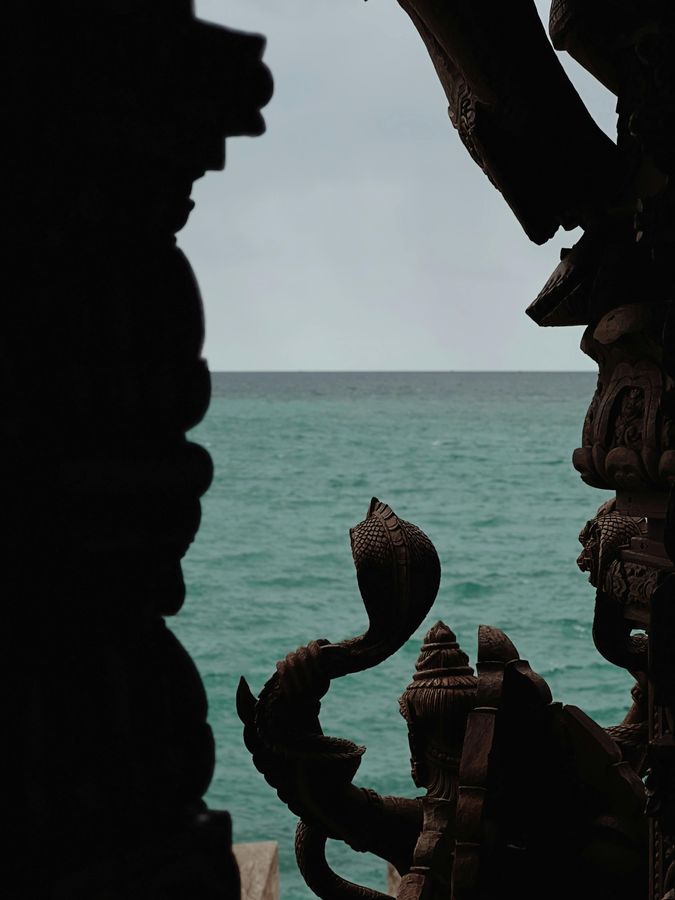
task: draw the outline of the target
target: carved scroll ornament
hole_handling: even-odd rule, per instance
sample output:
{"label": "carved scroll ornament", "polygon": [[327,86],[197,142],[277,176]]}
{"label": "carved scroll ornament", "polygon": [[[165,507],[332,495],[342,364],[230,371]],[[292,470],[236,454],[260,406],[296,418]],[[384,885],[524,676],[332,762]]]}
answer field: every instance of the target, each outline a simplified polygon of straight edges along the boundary
{"label": "carved scroll ornament", "polygon": [[608,200],[614,190],[617,165],[616,148],[593,121],[564,72],[544,32],[534,2],[527,0],[498,4],[463,0],[449,4],[430,0],[399,0],[423,39],[448,99],[450,117],[469,153],[504,196],[529,237],[539,244],[549,239],[561,225],[568,227],[586,223]]}
{"label": "carved scroll ornament", "polygon": [[665,308],[635,304],[615,309],[607,313],[595,327],[588,327],[581,348],[599,364],[598,385],[583,427],[583,446],[575,451],[572,462],[585,482],[593,486],[627,491],[666,490],[675,475],[675,432],[663,400],[673,391],[673,384],[660,365],[662,354],[660,339],[664,324]]}

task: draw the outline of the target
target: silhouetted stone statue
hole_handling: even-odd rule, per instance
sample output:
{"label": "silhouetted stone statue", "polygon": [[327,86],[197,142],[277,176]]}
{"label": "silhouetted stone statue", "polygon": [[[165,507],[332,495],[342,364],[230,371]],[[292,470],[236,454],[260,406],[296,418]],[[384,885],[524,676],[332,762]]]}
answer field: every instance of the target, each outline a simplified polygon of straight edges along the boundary
{"label": "silhouetted stone statue", "polygon": [[6,837],[0,874],[0,891],[5,898],[120,899],[238,897],[228,814],[207,810],[202,799],[213,773],[214,749],[203,685],[191,659],[164,623],[184,602],[181,560],[199,526],[201,497],[212,477],[207,451],[185,439],[185,432],[200,420],[209,404],[209,373],[202,357],[203,315],[195,277],[173,237],[189,217],[192,181],[224,163],[224,138],[264,131],[260,109],[271,96],[271,77],[261,61],[264,40],[195,20],[189,0],[76,0],[70,3],[11,3],[3,12],[5,84],[2,350],[0,356],[3,537],[1,545],[4,598],[2,705],[6,720],[2,754]]}

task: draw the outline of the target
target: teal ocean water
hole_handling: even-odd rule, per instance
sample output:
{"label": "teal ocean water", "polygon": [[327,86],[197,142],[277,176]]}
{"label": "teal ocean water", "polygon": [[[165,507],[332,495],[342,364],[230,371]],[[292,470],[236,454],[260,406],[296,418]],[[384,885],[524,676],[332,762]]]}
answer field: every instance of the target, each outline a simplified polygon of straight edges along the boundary
{"label": "teal ocean water", "polygon": [[[183,611],[169,623],[195,659],[206,685],[219,758],[208,801],[232,812],[235,841],[276,840],[280,846],[282,898],[292,900],[311,896],[294,867],[293,836],[296,821],[253,767],[243,743],[234,697],[242,673],[257,694],[284,654],[318,637],[340,640],[363,632],[366,622],[351,559],[347,529],[364,518],[371,495],[388,502],[400,516],[420,526],[436,544],[443,570],[441,588],[433,612],[406,647],[377,669],[335,682],[322,707],[324,731],[368,746],[356,783],[383,793],[416,796],[410,776],[406,730],[396,702],[410,679],[423,634],[440,617],[452,627],[473,661],[478,624],[489,623],[504,629],[533,667],[549,681],[555,698],[578,705],[604,725],[620,721],[629,703],[630,679],[601,659],[591,643],[593,591],[575,565],[579,529],[608,494],[583,485],[570,463],[596,379],[589,373],[453,373],[214,374],[211,410],[191,437],[207,447],[215,462],[215,481],[204,499],[202,527],[184,563],[188,594]],[[339,846],[329,847],[329,860],[341,875],[383,890],[386,866],[378,859]]]}

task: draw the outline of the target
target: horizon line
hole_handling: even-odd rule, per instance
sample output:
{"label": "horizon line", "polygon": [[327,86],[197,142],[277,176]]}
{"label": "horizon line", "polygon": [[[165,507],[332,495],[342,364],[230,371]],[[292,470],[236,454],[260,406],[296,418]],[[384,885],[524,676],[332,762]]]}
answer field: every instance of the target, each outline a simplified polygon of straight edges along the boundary
{"label": "horizon line", "polygon": [[589,369],[572,370],[566,369],[463,369],[356,369],[238,369],[233,370],[225,369],[210,369],[210,374],[597,374],[597,370]]}

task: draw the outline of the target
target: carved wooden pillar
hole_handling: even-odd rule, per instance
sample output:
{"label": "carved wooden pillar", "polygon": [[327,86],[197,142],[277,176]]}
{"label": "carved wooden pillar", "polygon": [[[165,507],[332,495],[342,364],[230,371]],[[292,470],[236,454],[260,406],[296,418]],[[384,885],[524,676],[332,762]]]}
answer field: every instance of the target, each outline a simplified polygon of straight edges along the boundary
{"label": "carved wooden pillar", "polygon": [[673,316],[675,285],[672,264],[675,236],[675,198],[672,187],[675,159],[675,18],[668,3],[617,4],[585,4],[570,0],[556,0],[552,6],[551,33],[555,46],[568,51],[618,95],[618,146],[622,170],[615,200],[563,260],[530,311],[539,324],[587,323],[581,349],[599,364],[598,384],[583,429],[582,446],[574,452],[574,464],[588,485],[616,490],[615,502],[604,505],[580,535],[585,547],[580,563],[597,589],[594,634],[596,646],[610,662],[628,669],[638,678],[634,707],[614,737],[630,739],[635,766],[647,777],[651,822],[650,899],[675,898],[675,758],[673,733],[675,702],[675,635],[672,525],[667,527],[669,489],[675,479],[675,382]]}
{"label": "carved wooden pillar", "polygon": [[589,485],[616,490],[616,500],[603,506],[581,534],[584,550],[580,562],[597,588],[594,640],[603,656],[635,674],[634,703],[624,722],[609,731],[641,775],[648,766],[652,827],[650,894],[652,900],[675,897],[675,663],[674,575],[675,539],[672,510],[668,516],[669,489],[675,479],[675,340],[673,255],[675,240],[675,13],[668,0],[597,0],[552,0],[549,30],[555,49],[565,50],[618,97],[617,146],[604,142],[553,56],[532,0],[518,0],[506,6],[461,2],[445,5],[425,0],[399,0],[424,40],[448,99],[450,116],[469,152],[504,196],[529,236],[542,243],[560,227],[582,226],[585,234],[571,250],[564,251],[561,262],[528,312],[540,325],[587,325],[581,348],[599,364],[598,386],[586,419],[581,447],[574,453],[574,464]]}
{"label": "carved wooden pillar", "polygon": [[193,662],[164,622],[184,603],[180,561],[200,525],[200,497],[211,481],[211,458],[184,433],[201,419],[209,403],[209,374],[202,356],[203,320],[198,287],[174,236],[188,219],[191,184],[207,170],[224,166],[224,137],[263,132],[260,110],[271,94],[271,79],[261,60],[264,40],[197,21],[188,0],[99,0],[92,2],[17,4],[3,12],[8,76],[3,87],[6,113],[4,251],[5,286],[0,356],[4,614],[2,684],[6,739],[2,750],[6,820],[11,830],[0,874],[4,896],[20,898],[218,898],[238,895],[227,814],[208,811],[202,799],[213,773],[214,750],[203,686]]}
{"label": "carved wooden pillar", "polygon": [[[666,406],[673,382],[661,364],[664,305],[634,305],[614,309],[587,330],[582,348],[598,361],[600,370],[598,387],[584,426],[584,446],[575,452],[574,463],[589,484],[616,489],[616,500],[604,506],[581,534],[586,547],[581,567],[591,571],[591,581],[597,588],[594,627],[595,646],[610,662],[628,669],[636,678],[635,703],[624,723],[625,735],[631,729],[636,768],[641,773],[675,763],[669,755],[673,725],[671,700],[675,686],[675,670],[668,656],[672,652],[675,621],[670,610],[673,600],[673,564],[664,545],[668,482],[672,480],[672,455]],[[668,817],[663,776],[652,773],[646,783],[655,794],[647,808],[652,817],[650,892],[651,900],[660,900],[665,895],[666,857],[672,853],[673,823],[664,825]]]}

